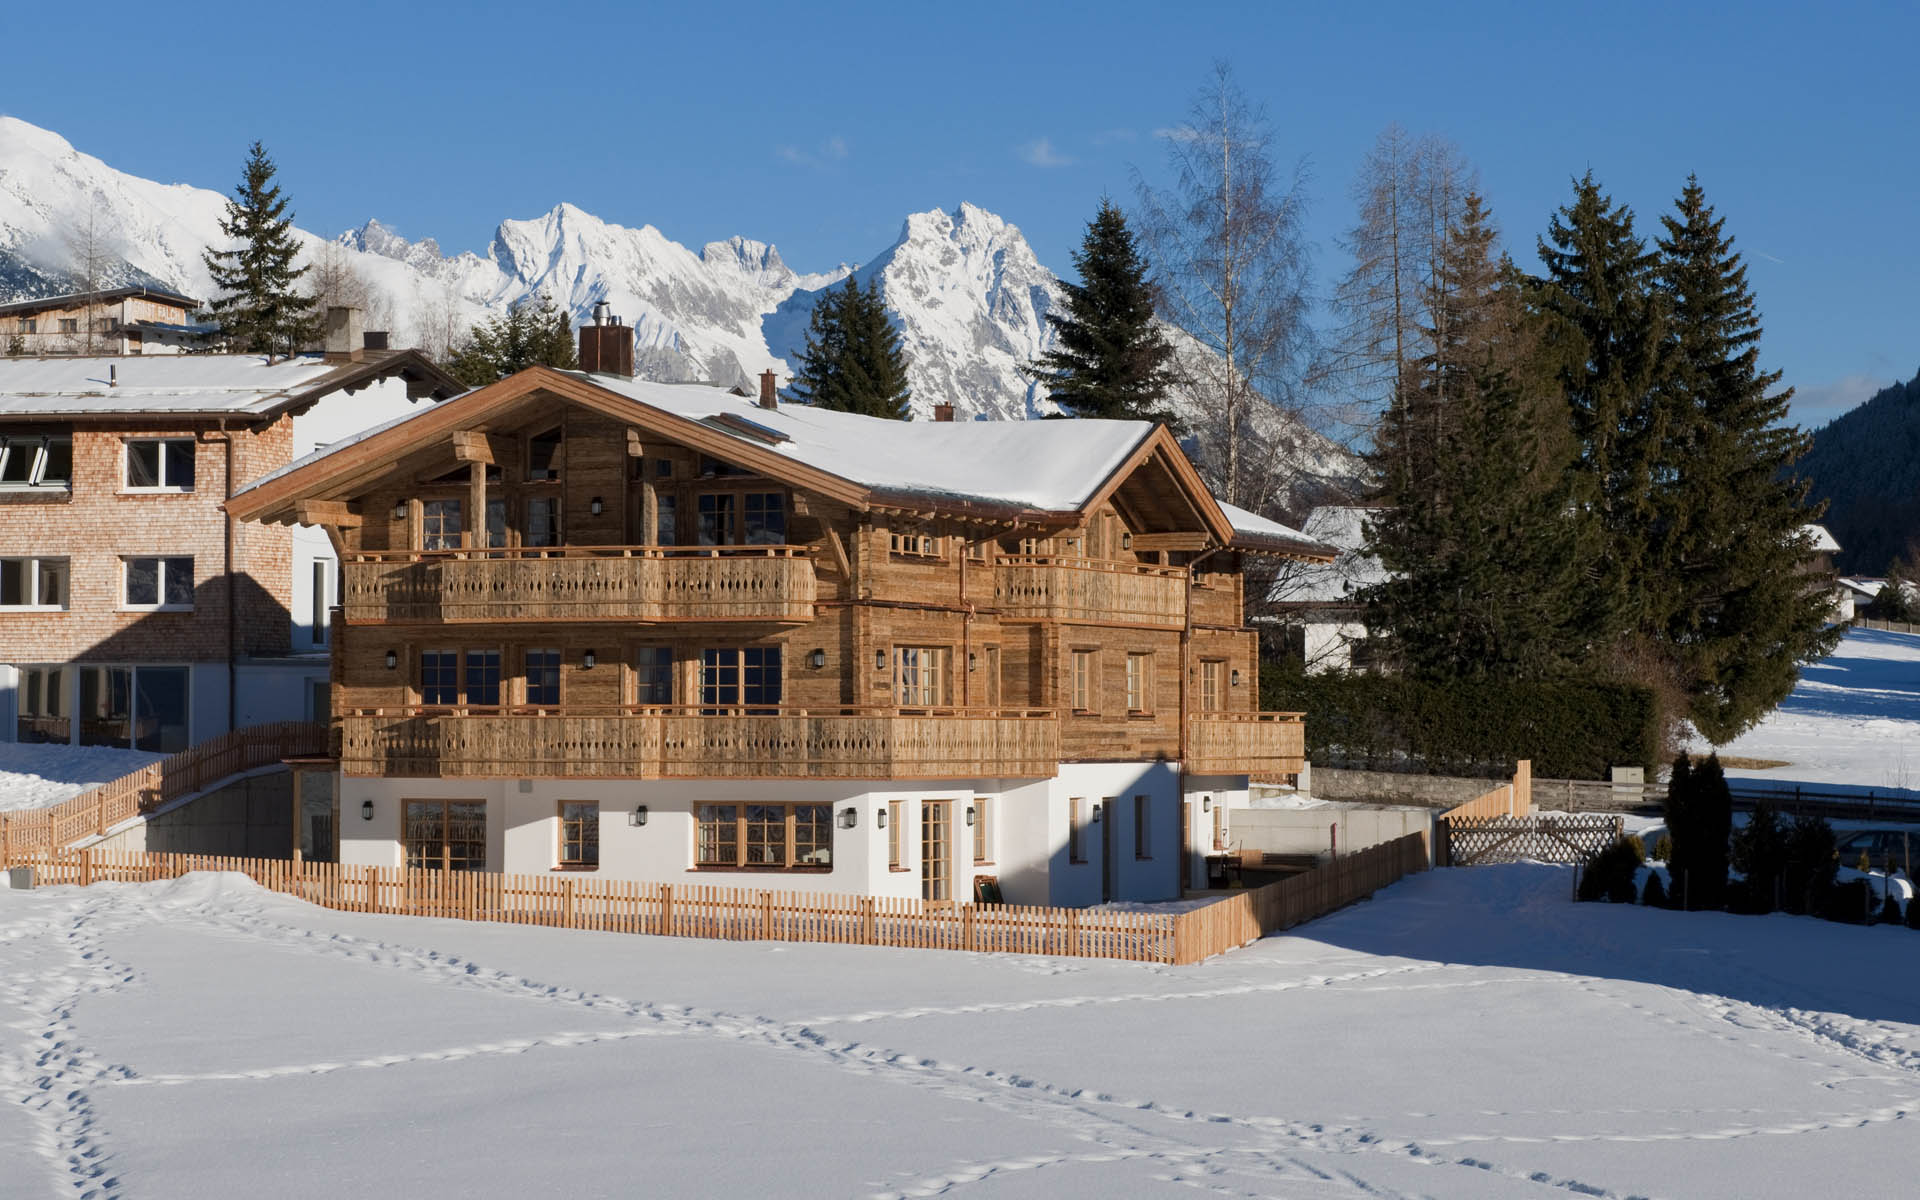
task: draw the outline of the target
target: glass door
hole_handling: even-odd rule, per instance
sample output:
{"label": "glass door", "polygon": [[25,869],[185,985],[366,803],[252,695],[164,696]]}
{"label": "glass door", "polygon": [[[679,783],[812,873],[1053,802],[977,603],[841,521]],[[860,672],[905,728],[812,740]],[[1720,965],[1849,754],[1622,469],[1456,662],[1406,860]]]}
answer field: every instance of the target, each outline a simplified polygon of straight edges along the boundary
{"label": "glass door", "polygon": [[951,900],[951,831],[950,826],[952,801],[929,801],[922,802],[922,880],[923,900]]}
{"label": "glass door", "polygon": [[414,869],[475,871],[484,870],[486,853],[485,801],[407,800],[405,804],[404,842],[407,868]]}

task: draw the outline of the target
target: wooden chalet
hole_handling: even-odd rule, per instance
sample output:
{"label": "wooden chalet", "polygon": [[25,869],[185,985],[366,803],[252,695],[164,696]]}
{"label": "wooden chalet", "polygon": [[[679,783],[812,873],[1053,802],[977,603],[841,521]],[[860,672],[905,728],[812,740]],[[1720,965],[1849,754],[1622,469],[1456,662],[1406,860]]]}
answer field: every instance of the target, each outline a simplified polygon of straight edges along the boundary
{"label": "wooden chalet", "polygon": [[1140,422],[892,422],[777,403],[769,371],[758,401],[713,387],[632,380],[630,328],[584,327],[581,372],[533,368],[317,452],[251,484],[227,503],[240,520],[325,526],[343,563],[331,682],[342,862],[503,870],[590,870],[614,877],[711,882],[947,900],[972,898],[983,875],[1011,902],[1074,904],[1177,897],[1254,779],[1284,779],[1302,769],[1301,716],[1257,711],[1257,638],[1243,623],[1242,560],[1251,554],[1327,559],[1332,551],[1295,532],[1216,502],[1166,429]]}

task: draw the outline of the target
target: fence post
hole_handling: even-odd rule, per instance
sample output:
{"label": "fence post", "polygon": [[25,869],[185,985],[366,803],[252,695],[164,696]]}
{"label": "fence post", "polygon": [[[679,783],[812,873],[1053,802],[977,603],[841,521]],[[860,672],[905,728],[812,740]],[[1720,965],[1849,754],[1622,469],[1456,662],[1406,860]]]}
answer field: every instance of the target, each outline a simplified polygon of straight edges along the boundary
{"label": "fence post", "polygon": [[575,928],[574,881],[570,878],[562,880],[562,928]]}
{"label": "fence post", "polygon": [[80,852],[80,880],[81,886],[89,886],[93,881],[93,850],[85,849]]}
{"label": "fence post", "polygon": [[772,895],[771,891],[761,890],[760,895],[761,925],[760,940],[772,940],[774,927]]}
{"label": "fence post", "polygon": [[966,951],[977,951],[977,933],[975,923],[975,905],[969,904],[962,909],[962,946]]}
{"label": "fence post", "polygon": [[872,897],[863,897],[860,902],[861,924],[863,944],[870,945],[877,945],[877,928],[874,901]]}
{"label": "fence post", "polygon": [[367,870],[367,900],[369,912],[378,912],[378,868],[370,865]]}
{"label": "fence post", "polygon": [[672,884],[660,884],[660,908],[658,933],[663,936],[672,935],[673,929],[672,908],[673,904],[672,893]]}

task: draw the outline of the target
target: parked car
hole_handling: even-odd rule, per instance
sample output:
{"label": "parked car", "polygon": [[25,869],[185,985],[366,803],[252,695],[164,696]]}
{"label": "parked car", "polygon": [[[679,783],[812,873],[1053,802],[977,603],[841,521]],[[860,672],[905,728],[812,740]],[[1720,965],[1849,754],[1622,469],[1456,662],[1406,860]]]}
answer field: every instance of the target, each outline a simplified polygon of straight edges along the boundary
{"label": "parked car", "polygon": [[1837,844],[1839,866],[1847,868],[1856,867],[1863,851],[1873,869],[1906,868],[1908,864],[1909,845],[1914,856],[1920,856],[1920,829],[1876,829],[1843,832]]}

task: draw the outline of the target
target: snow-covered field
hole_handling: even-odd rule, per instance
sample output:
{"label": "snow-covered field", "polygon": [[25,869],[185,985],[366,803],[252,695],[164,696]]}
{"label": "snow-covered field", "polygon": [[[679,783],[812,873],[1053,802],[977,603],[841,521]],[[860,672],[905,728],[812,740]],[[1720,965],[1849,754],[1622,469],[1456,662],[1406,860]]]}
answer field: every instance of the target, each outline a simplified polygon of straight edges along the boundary
{"label": "snow-covered field", "polygon": [[97,785],[125,775],[166,756],[160,754],[132,750],[61,745],[0,743],[0,811],[46,807],[58,804]]}
{"label": "snow-covered field", "polygon": [[1910,1114],[1920,1113],[1920,935],[1904,929],[1572,904],[1565,869],[1521,866],[1440,871],[1402,882],[1368,903],[1196,968],[929,952],[646,938],[324,912],[227,876],[0,894],[0,1192],[12,1197],[671,1196],[1141,1196],[1736,1197],[1906,1194],[1920,1165]]}
{"label": "snow-covered field", "polygon": [[1807,668],[1787,701],[1754,728],[1720,749],[1721,755],[1787,761],[1787,766],[1765,769],[1729,768],[1729,777],[1877,790],[1904,789],[1920,794],[1920,635],[1853,629],[1831,657]]}

